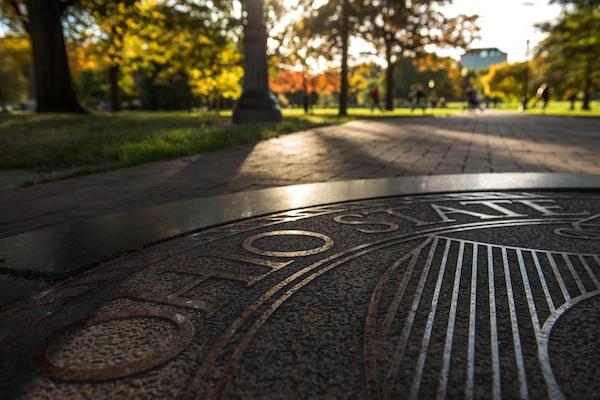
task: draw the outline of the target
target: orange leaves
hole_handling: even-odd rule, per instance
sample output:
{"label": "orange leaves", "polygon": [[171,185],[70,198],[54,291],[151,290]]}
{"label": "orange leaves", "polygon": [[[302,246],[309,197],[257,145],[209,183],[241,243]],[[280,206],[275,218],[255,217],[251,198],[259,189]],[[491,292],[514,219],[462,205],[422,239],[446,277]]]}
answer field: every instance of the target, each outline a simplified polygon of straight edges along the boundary
{"label": "orange leaves", "polygon": [[287,69],[279,69],[275,76],[270,78],[270,86],[274,93],[288,93],[301,92],[306,89],[308,92],[325,93],[333,93],[339,91],[339,71],[331,69],[318,74],[309,74],[302,71]]}

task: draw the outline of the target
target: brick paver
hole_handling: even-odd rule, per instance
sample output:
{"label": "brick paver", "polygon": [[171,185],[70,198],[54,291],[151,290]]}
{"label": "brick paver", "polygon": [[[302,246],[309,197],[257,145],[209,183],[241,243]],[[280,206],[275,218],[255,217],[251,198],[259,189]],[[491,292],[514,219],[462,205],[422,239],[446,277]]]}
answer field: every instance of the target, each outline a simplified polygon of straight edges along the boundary
{"label": "brick paver", "polygon": [[177,159],[19,189],[0,189],[0,238],[44,227],[162,203],[218,194],[311,182],[420,175],[487,172],[580,172],[600,174],[600,119],[585,119],[525,116],[505,113],[487,113],[475,115],[466,114],[447,118],[408,118],[393,120],[357,121],[338,126],[315,129],[288,135],[254,144]]}

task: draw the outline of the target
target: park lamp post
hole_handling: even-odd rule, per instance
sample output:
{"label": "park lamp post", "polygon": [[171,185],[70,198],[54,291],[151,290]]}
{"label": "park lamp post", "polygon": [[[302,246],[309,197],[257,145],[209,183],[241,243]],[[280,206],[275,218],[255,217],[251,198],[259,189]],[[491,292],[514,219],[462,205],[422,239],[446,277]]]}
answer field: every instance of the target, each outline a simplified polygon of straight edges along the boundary
{"label": "park lamp post", "polygon": [[264,0],[246,0],[244,4],[246,13],[243,42],[244,62],[243,92],[233,111],[233,123],[258,122],[280,122],[282,117],[278,102],[269,87],[268,79],[267,48],[267,34],[264,19]]}

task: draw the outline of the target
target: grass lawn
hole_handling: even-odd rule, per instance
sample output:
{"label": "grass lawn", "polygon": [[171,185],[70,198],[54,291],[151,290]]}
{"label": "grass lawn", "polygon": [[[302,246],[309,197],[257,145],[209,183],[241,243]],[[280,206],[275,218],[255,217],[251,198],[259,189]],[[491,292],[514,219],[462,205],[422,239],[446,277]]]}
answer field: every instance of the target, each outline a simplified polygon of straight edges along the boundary
{"label": "grass lawn", "polygon": [[313,127],[336,124],[356,119],[400,117],[414,115],[447,115],[457,111],[452,109],[412,113],[407,109],[398,109],[392,112],[372,111],[365,109],[350,109],[348,117],[337,117],[337,109],[317,109],[310,115],[305,115],[301,109],[284,110],[284,120],[280,123],[267,123],[234,125],[230,123],[231,112],[212,113],[204,111],[190,112],[125,112],[113,115],[102,113],[83,115],[18,114],[0,115],[0,169],[26,169],[40,171],[62,171],[57,175],[53,175],[52,179],[81,175],[99,171],[119,168],[157,160],[189,155],[209,150],[224,148],[268,138]]}
{"label": "grass lawn", "polygon": [[[544,115],[568,117],[600,117],[600,102],[592,102],[591,105],[592,110],[588,111],[581,110],[581,103],[577,102],[575,106],[575,110],[570,110],[570,103],[567,101],[550,101],[546,110],[542,110],[542,103],[538,104],[536,108],[531,108],[535,102],[530,100],[529,107],[526,111],[526,114],[537,115]],[[500,109],[510,111],[518,111],[520,107],[520,103],[504,103],[497,108]]]}

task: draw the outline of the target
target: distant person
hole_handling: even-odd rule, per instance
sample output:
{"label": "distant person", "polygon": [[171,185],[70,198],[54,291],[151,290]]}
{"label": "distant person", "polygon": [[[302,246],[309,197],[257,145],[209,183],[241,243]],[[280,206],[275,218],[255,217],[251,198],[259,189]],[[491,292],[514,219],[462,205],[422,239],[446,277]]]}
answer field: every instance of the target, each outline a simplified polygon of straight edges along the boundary
{"label": "distant person", "polygon": [[549,100],[550,92],[550,88],[547,82],[543,82],[537,90],[536,95],[536,100],[533,106],[535,108],[540,100],[543,103],[542,108],[545,110],[547,107]]}
{"label": "distant person", "polygon": [[426,101],[425,91],[423,89],[420,85],[418,85],[416,94],[417,102],[422,109],[423,113],[425,111],[427,106]]}
{"label": "distant person", "polygon": [[423,113],[427,107],[425,99],[425,93],[423,89],[420,85],[411,85],[411,111],[414,111],[417,107],[422,109]]}
{"label": "distant person", "polygon": [[309,113],[310,100],[307,92],[304,92],[303,97],[303,103],[304,113],[307,114]]}
{"label": "distant person", "polygon": [[567,92],[567,98],[570,103],[570,109],[571,111],[575,110],[575,104],[577,100],[577,91],[573,89],[569,89]]}
{"label": "distant person", "polygon": [[104,99],[100,101],[99,106],[102,111],[111,111],[111,105],[109,101]]}
{"label": "distant person", "polygon": [[309,99],[309,108],[310,112],[313,112],[316,104],[318,104],[319,100],[319,95],[317,91],[313,88],[314,89],[310,92]]}
{"label": "distant person", "polygon": [[409,95],[411,108],[411,112],[415,112],[414,111],[416,104],[416,85],[412,84],[409,89]]}
{"label": "distant person", "polygon": [[371,99],[371,111],[372,111],[376,108],[377,108],[382,111],[382,108],[380,102],[380,93],[378,88],[375,84],[372,88],[370,95]]}
{"label": "distant person", "polygon": [[487,94],[485,94],[484,97],[484,105],[485,109],[491,108],[490,107],[491,99],[489,95]]}
{"label": "distant person", "polygon": [[474,111],[479,109],[478,90],[477,86],[473,85],[467,89],[466,94],[469,109]]}

